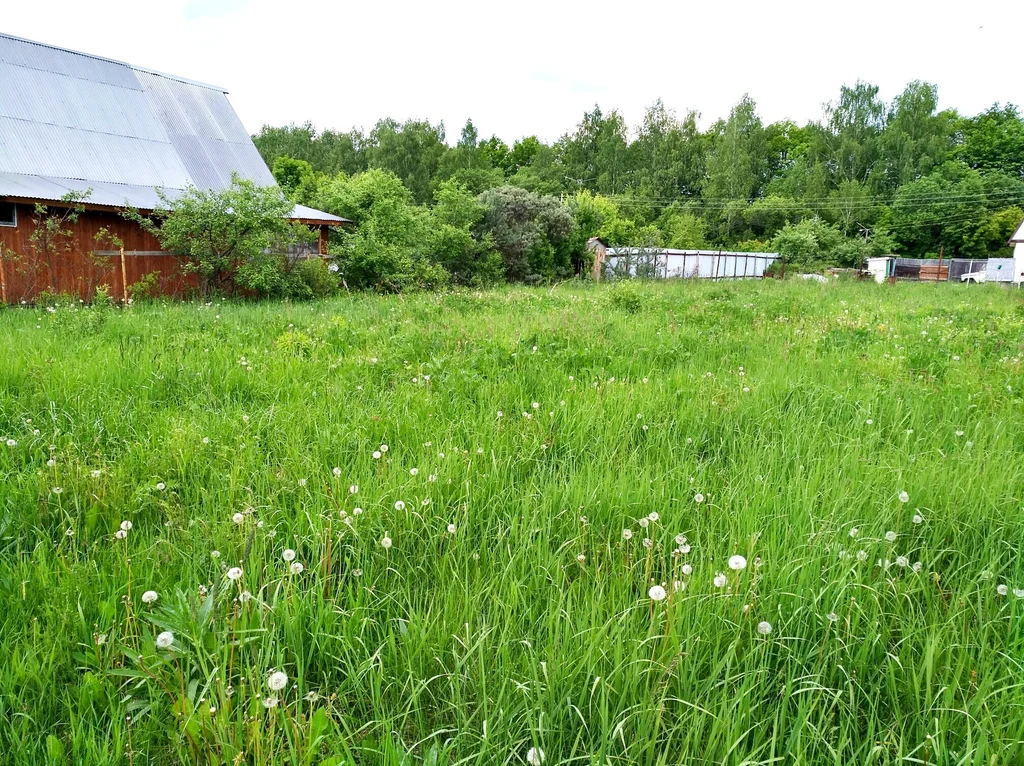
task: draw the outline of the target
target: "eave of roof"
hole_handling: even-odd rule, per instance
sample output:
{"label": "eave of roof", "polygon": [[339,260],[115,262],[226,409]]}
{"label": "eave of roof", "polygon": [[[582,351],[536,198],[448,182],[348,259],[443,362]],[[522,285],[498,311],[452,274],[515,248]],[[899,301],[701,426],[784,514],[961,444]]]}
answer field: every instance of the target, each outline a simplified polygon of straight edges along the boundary
{"label": "eave of roof", "polygon": [[[75,204],[87,209],[116,211],[131,207],[148,213],[165,203],[160,194],[169,202],[182,192],[177,189],[164,189],[50,177],[0,173],[0,199],[27,204],[41,202],[57,206]],[[303,205],[294,205],[289,218],[302,224],[337,226],[353,223],[347,219]],[[70,194],[83,193],[87,190],[91,192],[85,200],[80,202],[66,199]]]}
{"label": "eave of roof", "polygon": [[1024,243],[1024,222],[1023,220],[1015,233],[1010,239],[1008,244],[1012,245]]}

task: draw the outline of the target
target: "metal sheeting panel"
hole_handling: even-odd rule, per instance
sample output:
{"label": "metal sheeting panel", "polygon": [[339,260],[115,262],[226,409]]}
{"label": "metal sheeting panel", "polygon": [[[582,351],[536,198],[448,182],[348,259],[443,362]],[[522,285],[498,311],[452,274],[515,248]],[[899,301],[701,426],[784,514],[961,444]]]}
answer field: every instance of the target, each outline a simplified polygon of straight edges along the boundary
{"label": "metal sheeting panel", "polygon": [[162,122],[168,138],[197,188],[223,188],[229,185],[233,173],[260,185],[274,185],[273,178],[224,94],[145,72],[138,72],[137,76],[144,87],[153,111]]}
{"label": "metal sheeting panel", "polygon": [[81,80],[134,90],[142,90],[131,68],[126,65],[96,57],[4,35],[0,35],[0,59],[21,67],[68,76]]}
{"label": "metal sheeting panel", "polygon": [[[0,172],[90,182],[85,185],[114,184],[137,187],[221,189],[230,185],[232,173],[261,185],[273,185],[275,181],[222,91],[114,62],[0,35]],[[0,194],[15,195],[0,187]]]}
{"label": "metal sheeting panel", "polygon": [[[0,173],[0,195],[10,197],[51,201],[59,201],[65,196],[74,193],[76,201],[83,201],[91,204],[115,207],[135,207],[143,209],[153,209],[159,202],[159,197],[155,188],[149,187],[29,175]],[[166,191],[168,197],[172,199],[180,192],[172,189]]]}
{"label": "metal sheeting panel", "polygon": [[[100,58],[0,34],[0,196],[57,201],[69,192],[91,189],[90,204],[151,209],[160,203],[156,188],[164,189],[171,199],[190,186],[204,190],[228,188],[234,175],[262,186],[274,186],[274,179],[222,89]],[[305,207],[301,217],[326,221],[343,220]]]}
{"label": "metal sheeting panel", "polygon": [[324,222],[325,223],[341,223],[350,222],[349,220],[302,205],[294,205],[290,218]]}
{"label": "metal sheeting panel", "polygon": [[987,282],[1013,282],[1014,258],[989,258],[985,268]]}

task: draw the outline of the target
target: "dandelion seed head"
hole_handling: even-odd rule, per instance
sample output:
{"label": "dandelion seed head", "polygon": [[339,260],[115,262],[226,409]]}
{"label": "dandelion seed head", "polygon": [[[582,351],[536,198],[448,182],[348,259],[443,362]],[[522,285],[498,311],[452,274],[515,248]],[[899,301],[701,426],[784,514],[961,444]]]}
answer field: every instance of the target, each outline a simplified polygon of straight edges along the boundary
{"label": "dandelion seed head", "polygon": [[757,626],[757,630],[760,635],[766,635],[770,634],[772,630],[772,626],[769,622],[765,621],[760,621]]}
{"label": "dandelion seed head", "polygon": [[304,566],[301,562],[295,561],[289,565],[289,570],[292,575],[296,575],[301,574],[304,570]]}
{"label": "dandelion seed head", "polygon": [[403,500],[397,500],[394,505],[395,510],[401,511],[405,510],[406,506]]}
{"label": "dandelion seed head", "polygon": [[144,604],[153,604],[158,600],[159,596],[157,592],[153,590],[146,590],[142,595],[141,599]]}
{"label": "dandelion seed head", "polygon": [[232,517],[232,521],[237,525],[241,525],[245,520],[245,516],[240,512],[236,512]]}
{"label": "dandelion seed head", "polygon": [[281,691],[287,686],[288,678],[285,672],[281,671],[275,671],[269,675],[267,683],[268,687],[273,691]]}
{"label": "dandelion seed head", "polygon": [[895,542],[897,538],[897,532],[890,530],[885,533],[885,540],[889,542]]}
{"label": "dandelion seed head", "polygon": [[539,766],[545,759],[545,755],[542,749],[536,747],[532,747],[528,750],[526,758],[529,766]]}
{"label": "dandelion seed head", "polygon": [[158,482],[155,486],[157,490],[163,492],[166,488],[166,484],[163,482]]}
{"label": "dandelion seed head", "polygon": [[243,572],[242,568],[236,566],[228,569],[227,574],[228,579],[232,581],[236,581],[242,578]]}
{"label": "dandelion seed head", "polygon": [[622,531],[622,538],[627,541],[631,540],[633,536],[632,530],[628,528],[624,528]]}
{"label": "dandelion seed head", "polygon": [[741,571],[747,567],[747,560],[741,555],[737,555],[730,556],[728,563],[729,568],[735,571]]}
{"label": "dandelion seed head", "polygon": [[909,494],[905,491],[899,491],[898,498],[901,503],[907,503],[909,500]]}
{"label": "dandelion seed head", "polygon": [[999,584],[996,588],[997,594],[1001,596],[1006,596],[1008,592],[1008,586],[1004,584]]}
{"label": "dandelion seed head", "polygon": [[699,493],[696,493],[694,497],[694,501],[699,504],[704,502],[705,498],[703,494],[698,492]]}
{"label": "dandelion seed head", "polygon": [[391,538],[386,535],[381,539],[381,546],[387,550],[391,548],[393,543]]}
{"label": "dandelion seed head", "polygon": [[156,637],[156,645],[158,648],[165,649],[169,648],[174,642],[174,634],[170,631],[163,631]]}
{"label": "dandelion seed head", "polygon": [[653,585],[649,590],[649,596],[652,600],[657,602],[665,599],[667,595],[665,588],[660,585]]}
{"label": "dandelion seed head", "polygon": [[724,588],[727,582],[726,576],[722,573],[717,573],[714,578],[713,581],[714,586],[718,588]]}
{"label": "dandelion seed head", "polygon": [[285,549],[282,554],[283,560],[287,562],[291,562],[295,560],[296,556],[295,550],[291,549]]}

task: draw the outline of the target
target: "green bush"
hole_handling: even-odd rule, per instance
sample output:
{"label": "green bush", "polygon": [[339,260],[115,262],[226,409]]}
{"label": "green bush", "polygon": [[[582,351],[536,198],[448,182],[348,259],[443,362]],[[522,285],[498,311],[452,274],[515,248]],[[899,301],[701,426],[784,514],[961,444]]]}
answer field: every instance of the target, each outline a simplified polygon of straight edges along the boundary
{"label": "green bush", "polygon": [[294,265],[292,270],[297,278],[308,291],[311,298],[326,298],[337,294],[339,290],[339,279],[336,272],[332,272],[328,264],[324,259],[318,257],[300,260]]}

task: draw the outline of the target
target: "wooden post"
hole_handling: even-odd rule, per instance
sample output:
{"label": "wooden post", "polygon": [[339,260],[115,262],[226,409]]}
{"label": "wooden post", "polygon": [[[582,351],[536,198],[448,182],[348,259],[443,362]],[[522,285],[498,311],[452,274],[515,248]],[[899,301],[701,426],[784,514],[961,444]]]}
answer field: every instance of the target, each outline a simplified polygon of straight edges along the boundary
{"label": "wooden post", "polygon": [[0,246],[0,303],[7,304],[7,293],[4,269],[4,253],[6,249],[1,243]]}
{"label": "wooden post", "polygon": [[123,243],[120,248],[121,273],[122,277],[122,286],[123,296],[122,301],[124,305],[127,305],[128,297],[126,270],[125,251]]}
{"label": "wooden post", "polygon": [[321,224],[319,232],[319,255],[324,256],[328,255],[328,226]]}

